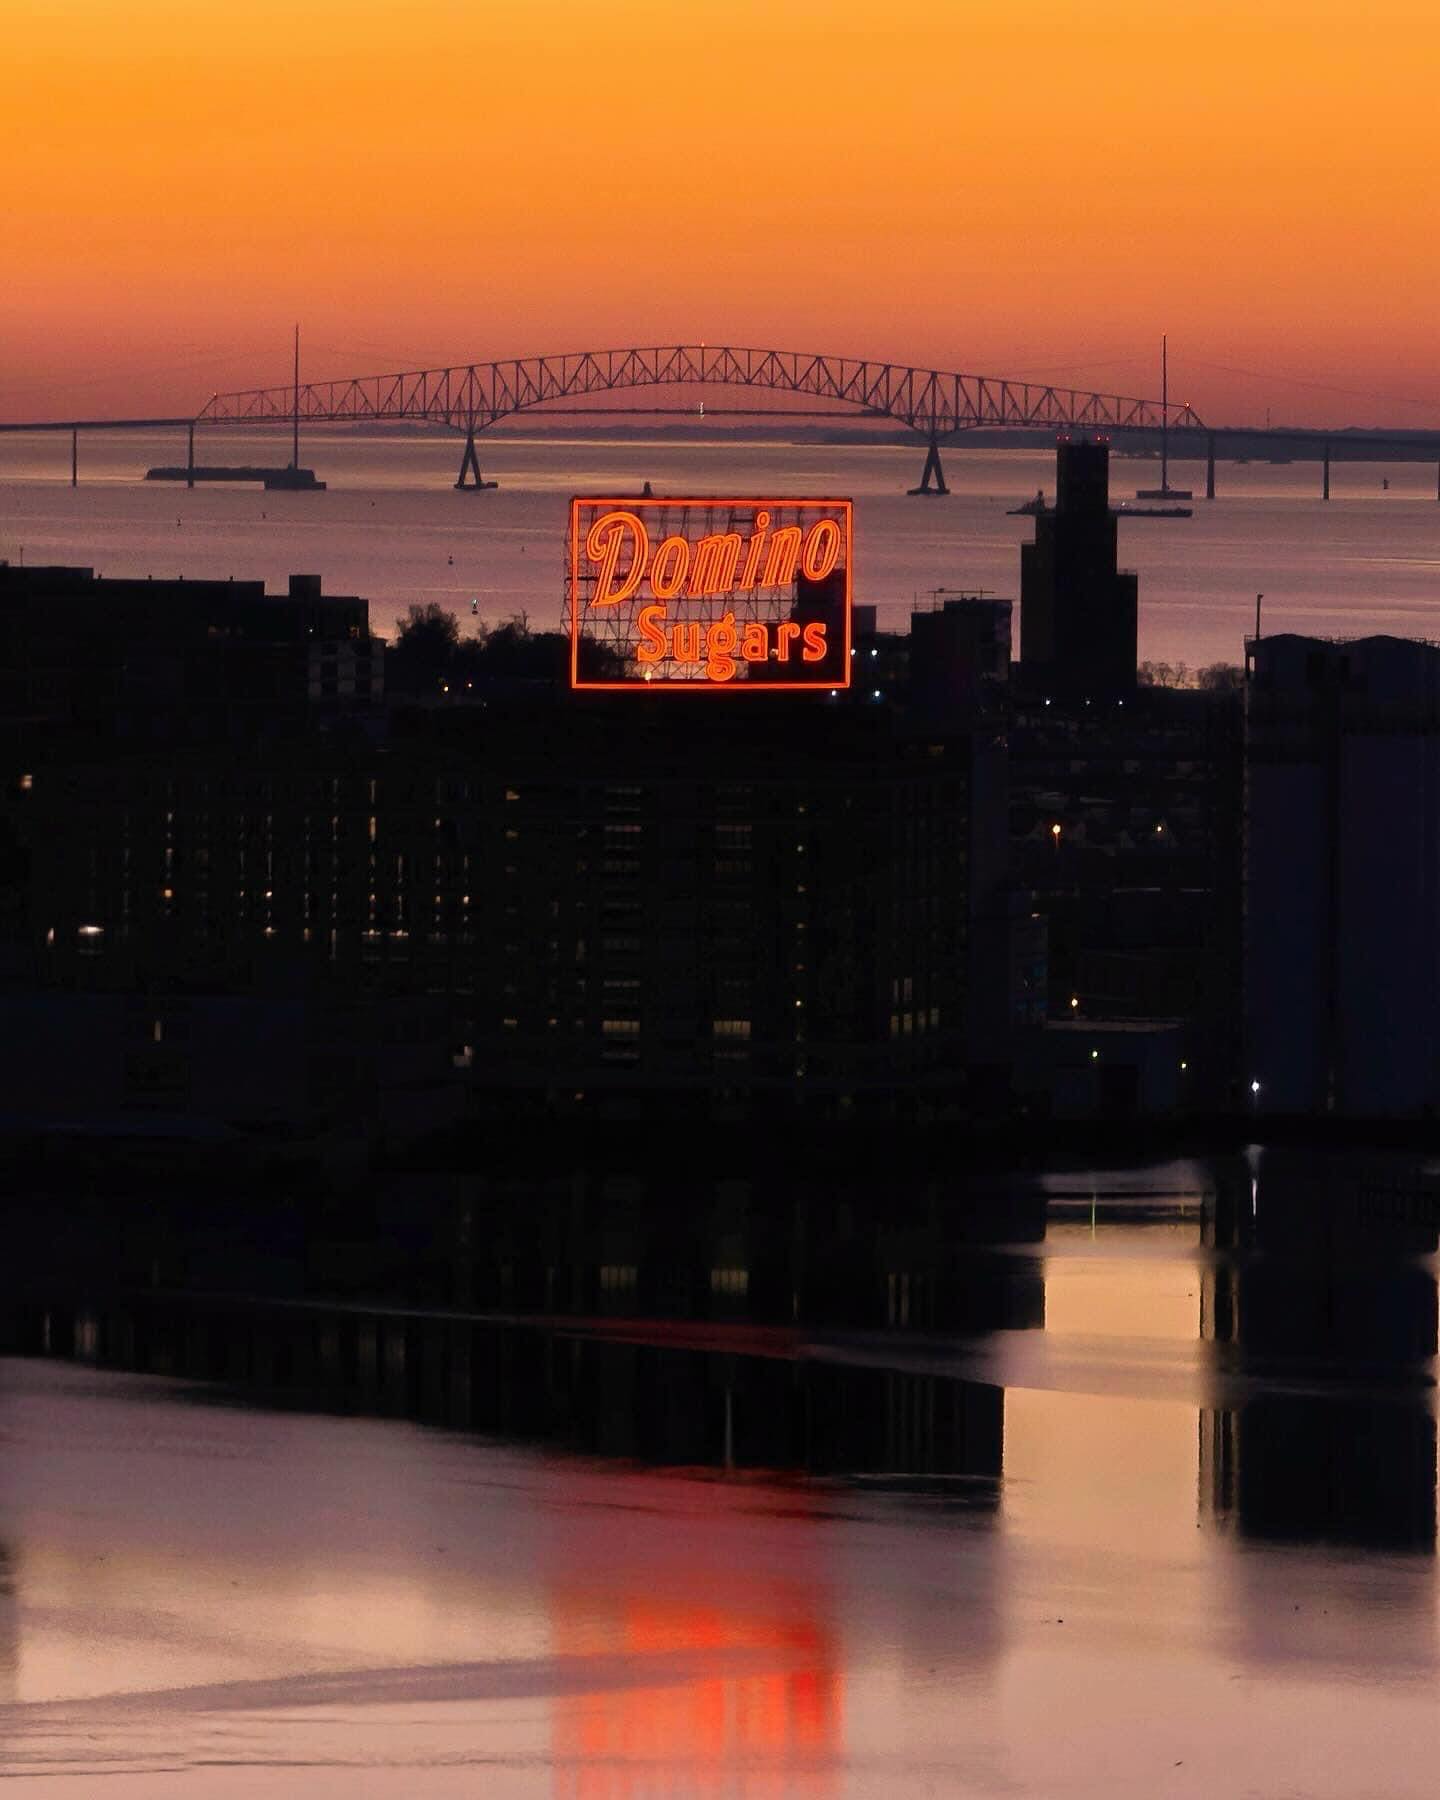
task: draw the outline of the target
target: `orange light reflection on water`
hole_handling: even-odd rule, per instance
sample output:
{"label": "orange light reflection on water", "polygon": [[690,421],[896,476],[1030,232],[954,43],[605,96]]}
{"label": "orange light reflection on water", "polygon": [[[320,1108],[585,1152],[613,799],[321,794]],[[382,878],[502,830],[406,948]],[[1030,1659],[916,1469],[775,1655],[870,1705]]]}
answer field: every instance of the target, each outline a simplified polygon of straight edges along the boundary
{"label": "orange light reflection on water", "polygon": [[[553,1712],[556,1793],[566,1800],[630,1800],[662,1793],[735,1795],[751,1800],[796,1796],[824,1800],[836,1792],[843,1742],[842,1646],[831,1621],[828,1585],[803,1569],[778,1577],[756,1568],[730,1571],[709,1547],[681,1563],[671,1561],[646,1585],[625,1581],[623,1552],[610,1579],[603,1577],[604,1545],[596,1543],[596,1556],[555,1587],[552,1602],[553,1648],[558,1658],[622,1671],[612,1686],[602,1677],[582,1693],[556,1695]],[[801,1549],[802,1561],[816,1551],[813,1539]]]}

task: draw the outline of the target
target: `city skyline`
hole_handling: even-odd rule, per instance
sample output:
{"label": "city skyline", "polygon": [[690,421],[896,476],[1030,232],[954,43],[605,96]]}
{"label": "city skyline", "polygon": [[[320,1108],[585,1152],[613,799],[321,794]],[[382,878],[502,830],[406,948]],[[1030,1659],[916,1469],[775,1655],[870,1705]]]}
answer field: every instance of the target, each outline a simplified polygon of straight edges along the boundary
{"label": "city skyline", "polygon": [[1440,425],[1440,389],[1430,372],[1428,299],[1438,255],[1427,227],[1428,69],[1440,24],[1405,0],[1359,16],[1344,6],[1210,9],[1203,22],[1157,19],[1140,6],[935,9],[666,7],[640,0],[480,11],[440,0],[289,12],[270,1],[196,15],[165,0],[54,9],[22,0],[10,22],[14,82],[0,192],[16,243],[0,360],[0,413],[12,418],[194,409],[210,391],[282,379],[290,322],[305,321],[307,375],[331,375],[613,344],[699,340],[774,343],[1147,395],[1158,391],[1158,335],[1170,333],[1172,394],[1212,421]]}
{"label": "city skyline", "polygon": [[1201,10],[1110,0],[489,0],[8,0],[0,188],[8,254],[0,309],[0,1229],[0,1775],[51,1800],[299,1800],[362,1789],[369,1800],[905,1800],[1270,1794],[1431,1800],[1440,1660],[1440,939],[1440,380],[1433,363],[1433,85],[1440,17],[1414,0],[1220,0]]}

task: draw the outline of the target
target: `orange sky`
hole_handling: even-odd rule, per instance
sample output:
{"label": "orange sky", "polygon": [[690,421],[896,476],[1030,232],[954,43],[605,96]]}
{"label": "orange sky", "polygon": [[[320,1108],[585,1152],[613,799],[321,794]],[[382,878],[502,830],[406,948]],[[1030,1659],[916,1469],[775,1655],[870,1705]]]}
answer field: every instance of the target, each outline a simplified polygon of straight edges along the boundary
{"label": "orange sky", "polygon": [[1440,11],[1428,0],[1209,0],[1201,7],[1128,0],[317,0],[4,0],[6,100],[0,111],[0,208],[7,266],[0,287],[0,418],[195,409],[212,390],[285,379],[290,321],[302,319],[312,376],[561,349],[692,339],[822,349],[1127,392],[1153,392],[1160,331],[1171,334],[1173,391],[1210,418],[1440,425],[1434,315],[1440,284],[1434,73],[1440,62]]}

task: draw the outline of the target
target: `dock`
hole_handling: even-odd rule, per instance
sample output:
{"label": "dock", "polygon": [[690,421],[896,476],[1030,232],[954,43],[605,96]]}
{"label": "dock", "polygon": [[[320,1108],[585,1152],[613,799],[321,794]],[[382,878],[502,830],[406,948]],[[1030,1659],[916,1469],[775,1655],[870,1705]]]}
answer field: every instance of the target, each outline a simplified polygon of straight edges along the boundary
{"label": "dock", "polygon": [[327,484],[317,479],[313,469],[291,466],[279,467],[204,465],[154,466],[146,471],[146,481],[169,481],[192,485],[202,482],[231,482],[260,484],[267,490],[325,491]]}

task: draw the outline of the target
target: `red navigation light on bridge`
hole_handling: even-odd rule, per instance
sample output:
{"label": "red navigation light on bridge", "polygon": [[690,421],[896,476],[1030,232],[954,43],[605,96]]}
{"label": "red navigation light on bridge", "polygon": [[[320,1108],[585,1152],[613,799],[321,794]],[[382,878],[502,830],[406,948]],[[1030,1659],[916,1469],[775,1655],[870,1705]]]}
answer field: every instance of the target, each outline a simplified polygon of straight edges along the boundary
{"label": "red navigation light on bridge", "polygon": [[571,646],[571,686],[577,689],[675,691],[760,691],[833,690],[850,684],[852,588],[852,503],[847,499],[645,498],[576,498],[571,502],[567,607]]}

